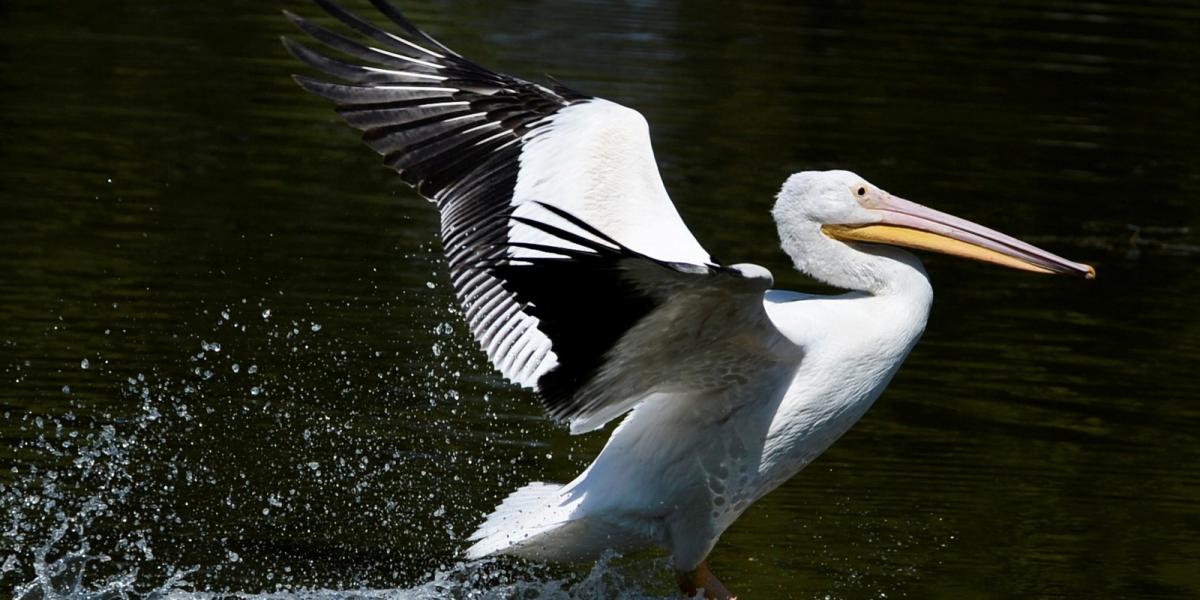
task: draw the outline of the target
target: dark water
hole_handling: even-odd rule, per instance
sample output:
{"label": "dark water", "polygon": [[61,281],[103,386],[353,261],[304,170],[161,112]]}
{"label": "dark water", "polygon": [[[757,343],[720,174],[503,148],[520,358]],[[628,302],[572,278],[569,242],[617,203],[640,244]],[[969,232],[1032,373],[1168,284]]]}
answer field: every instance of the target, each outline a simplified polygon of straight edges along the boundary
{"label": "dark water", "polygon": [[[398,181],[319,100],[305,95],[287,77],[301,68],[277,42],[290,29],[273,2],[55,3],[9,0],[0,5],[0,490],[6,515],[0,558],[0,595],[145,591],[281,593],[291,590],[370,590],[382,597],[598,597],[672,594],[666,563],[654,556],[615,558],[598,566],[456,565],[467,534],[504,494],[531,479],[569,479],[600,449],[603,435],[574,439],[540,419],[536,401],[494,376],[455,313],[435,235],[436,213]],[[848,167],[894,193],[988,224],[1098,267],[1095,283],[1041,277],[928,256],[937,298],[926,335],[879,404],[816,464],[760,502],[727,532],[712,557],[714,569],[744,598],[1186,598],[1200,596],[1200,310],[1200,168],[1200,5],[1173,2],[835,3],[804,8],[789,2],[471,2],[405,2],[412,18],[467,56],[520,76],[554,75],[580,89],[634,106],[648,117],[665,179],[687,222],[716,257],[766,265],[783,288],[820,289],[790,270],[767,213],[777,186],[793,170]],[[300,1],[286,6],[314,17],[320,11]]]}

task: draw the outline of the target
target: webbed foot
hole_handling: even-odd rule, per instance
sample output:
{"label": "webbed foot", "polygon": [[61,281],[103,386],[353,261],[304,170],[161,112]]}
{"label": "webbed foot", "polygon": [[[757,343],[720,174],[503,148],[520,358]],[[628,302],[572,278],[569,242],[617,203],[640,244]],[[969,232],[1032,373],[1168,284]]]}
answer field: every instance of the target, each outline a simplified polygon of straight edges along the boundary
{"label": "webbed foot", "polygon": [[706,599],[711,600],[737,600],[709,569],[706,561],[702,561],[696,568],[690,571],[676,571],[677,581],[681,589],[690,598],[694,598],[702,590]]}

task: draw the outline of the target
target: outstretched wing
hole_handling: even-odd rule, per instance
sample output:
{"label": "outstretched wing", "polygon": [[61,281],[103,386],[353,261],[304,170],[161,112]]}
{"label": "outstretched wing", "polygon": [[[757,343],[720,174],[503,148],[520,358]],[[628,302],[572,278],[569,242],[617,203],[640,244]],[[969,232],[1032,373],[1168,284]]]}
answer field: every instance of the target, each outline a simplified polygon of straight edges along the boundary
{"label": "outstretched wing", "polygon": [[[297,58],[343,82],[333,83],[297,76],[303,88],[334,101],[340,113],[406,182],[437,203],[441,216],[441,233],[453,283],[471,329],[492,362],[511,381],[540,390],[553,416],[578,420],[618,401],[587,386],[587,373],[612,378],[616,372],[596,368],[663,300],[660,290],[622,305],[614,325],[599,298],[622,294],[643,284],[620,279],[621,289],[608,289],[599,281],[586,281],[587,266],[599,259],[554,252],[589,250],[616,265],[625,276],[646,269],[678,279],[690,268],[706,272],[705,281],[726,279],[757,287],[762,277],[732,277],[733,271],[709,265],[711,259],[682,222],[660,179],[644,117],[634,110],[554,84],[548,87],[491,71],[459,55],[415,27],[385,0],[370,0],[401,32],[389,32],[327,0],[314,1],[358,36],[350,37],[287,13],[301,30],[344,57],[337,60],[285,38],[285,44]],[[537,291],[529,273],[540,273],[583,287],[577,291],[552,279],[540,283],[546,290]],[[564,237],[559,235],[574,219],[595,227]],[[574,330],[567,313],[572,305],[596,309],[573,314]],[[514,258],[532,259],[519,267],[506,262]],[[588,244],[607,243],[603,252]]]}

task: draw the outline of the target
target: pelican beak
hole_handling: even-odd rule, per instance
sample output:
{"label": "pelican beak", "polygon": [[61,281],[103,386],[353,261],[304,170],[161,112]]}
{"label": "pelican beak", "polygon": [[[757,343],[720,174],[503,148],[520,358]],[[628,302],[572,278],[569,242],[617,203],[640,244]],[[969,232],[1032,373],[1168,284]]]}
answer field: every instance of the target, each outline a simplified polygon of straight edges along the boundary
{"label": "pelican beak", "polygon": [[893,196],[877,190],[872,196],[863,200],[863,205],[881,217],[877,222],[862,224],[824,225],[821,230],[830,237],[846,241],[890,244],[924,250],[934,251],[1033,272],[1074,275],[1090,279],[1095,279],[1095,269],[1089,265],[1073,262],[1004,234],[960,218]]}

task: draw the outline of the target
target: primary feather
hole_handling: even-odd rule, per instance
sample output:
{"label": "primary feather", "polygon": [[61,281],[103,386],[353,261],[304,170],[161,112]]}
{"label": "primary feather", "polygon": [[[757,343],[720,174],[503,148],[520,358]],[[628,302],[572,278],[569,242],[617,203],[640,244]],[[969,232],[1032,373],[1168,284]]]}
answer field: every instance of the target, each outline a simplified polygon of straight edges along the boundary
{"label": "primary feather", "polygon": [[593,430],[630,409],[652,392],[675,388],[691,373],[685,360],[672,378],[647,371],[645,358],[666,356],[671,343],[705,343],[722,335],[715,326],[688,332],[692,338],[647,343],[657,331],[671,330],[680,316],[702,304],[728,303],[729,316],[769,324],[761,309],[761,293],[770,286],[770,274],[760,267],[734,268],[716,266],[680,219],[660,179],[644,118],[634,110],[554,84],[548,87],[488,70],[442,46],[382,1],[373,3],[409,36],[390,33],[326,0],[317,1],[327,12],[375,45],[361,42],[287,13],[303,33],[358,62],[338,60],[286,39],[285,44],[296,57],[344,83],[296,77],[301,86],[336,103],[338,112],[400,176],[439,206],[441,235],[455,289],[472,332],[498,370],[511,381],[538,390],[551,417],[571,422],[574,432]]}

